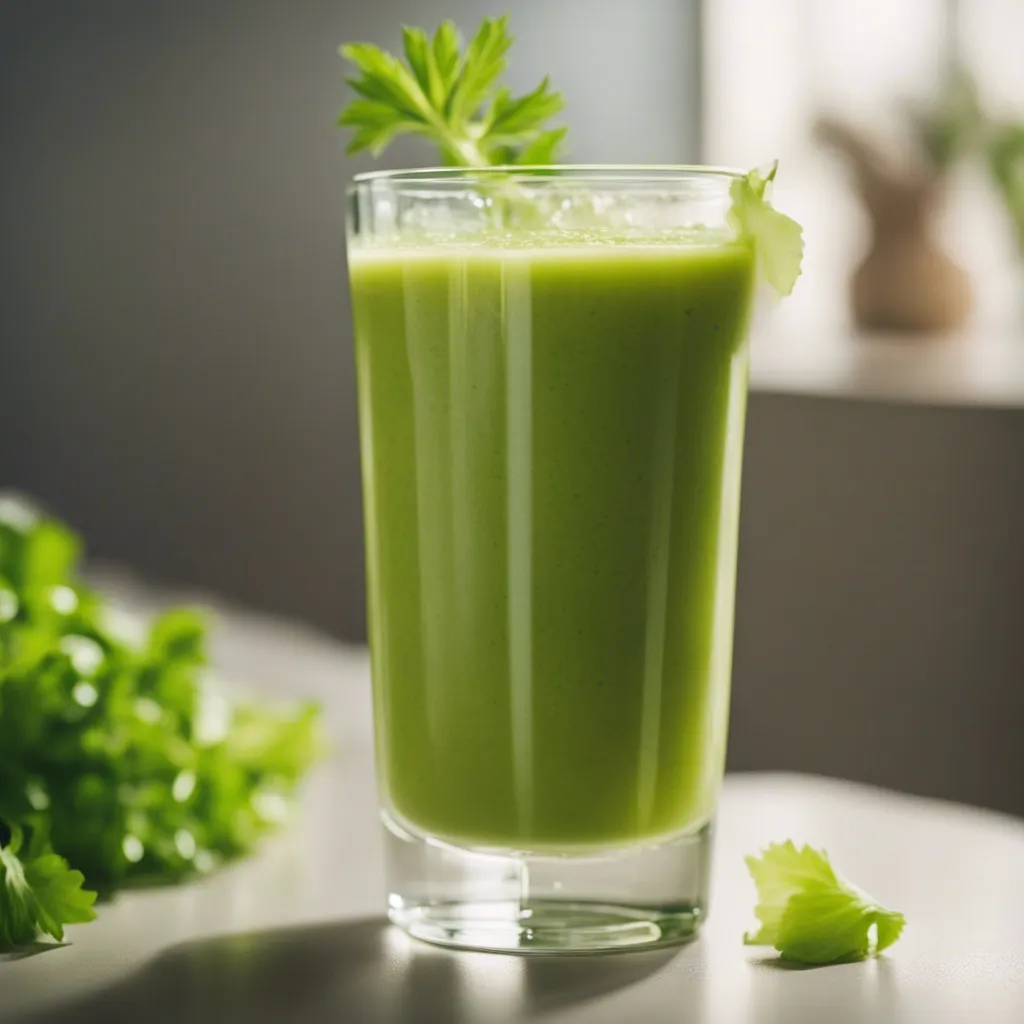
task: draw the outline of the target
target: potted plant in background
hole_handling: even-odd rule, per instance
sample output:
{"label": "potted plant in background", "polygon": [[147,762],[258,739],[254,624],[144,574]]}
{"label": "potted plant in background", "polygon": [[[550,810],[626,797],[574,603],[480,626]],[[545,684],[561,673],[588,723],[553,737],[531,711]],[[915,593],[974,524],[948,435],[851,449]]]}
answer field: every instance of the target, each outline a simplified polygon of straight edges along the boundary
{"label": "potted plant in background", "polygon": [[954,64],[936,101],[926,106],[907,106],[904,114],[910,145],[909,160],[838,118],[822,117],[814,127],[817,138],[842,156],[852,169],[855,186],[871,224],[871,245],[850,279],[850,300],[855,324],[864,331],[891,331],[923,336],[944,332],[961,326],[972,309],[972,288],[968,274],[940,244],[935,226],[953,169],[969,159],[984,164],[1009,216],[1020,248],[1024,253],[1024,123],[1003,122],[984,109],[974,77],[960,64]]}

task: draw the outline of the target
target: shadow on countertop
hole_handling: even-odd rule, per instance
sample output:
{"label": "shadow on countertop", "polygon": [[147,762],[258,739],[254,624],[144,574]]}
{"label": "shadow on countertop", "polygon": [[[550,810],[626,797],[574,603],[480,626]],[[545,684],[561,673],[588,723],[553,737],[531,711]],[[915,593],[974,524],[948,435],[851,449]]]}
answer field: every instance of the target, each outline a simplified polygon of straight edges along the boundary
{"label": "shadow on countertop", "polygon": [[442,1021],[448,1024],[513,1020],[584,1002],[641,981],[667,964],[679,950],[592,957],[526,958],[441,950],[415,942],[381,918],[275,930],[205,939],[170,948],[120,982],[96,993],[21,1020],[23,1024],[225,1024],[236,1020],[251,1024],[320,1024]]}

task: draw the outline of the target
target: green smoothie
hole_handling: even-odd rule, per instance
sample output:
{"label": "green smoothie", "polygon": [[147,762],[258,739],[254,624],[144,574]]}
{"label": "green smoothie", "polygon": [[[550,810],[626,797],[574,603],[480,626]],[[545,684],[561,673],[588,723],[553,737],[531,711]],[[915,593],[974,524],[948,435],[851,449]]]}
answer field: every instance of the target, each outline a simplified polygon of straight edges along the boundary
{"label": "green smoothie", "polygon": [[392,815],[409,828],[464,846],[538,852],[614,846],[699,828],[713,812],[725,752],[731,663],[735,565],[747,369],[746,331],[754,283],[753,250],[711,232],[674,240],[522,239],[493,244],[353,249],[350,256],[359,390],[377,758],[382,796]]}

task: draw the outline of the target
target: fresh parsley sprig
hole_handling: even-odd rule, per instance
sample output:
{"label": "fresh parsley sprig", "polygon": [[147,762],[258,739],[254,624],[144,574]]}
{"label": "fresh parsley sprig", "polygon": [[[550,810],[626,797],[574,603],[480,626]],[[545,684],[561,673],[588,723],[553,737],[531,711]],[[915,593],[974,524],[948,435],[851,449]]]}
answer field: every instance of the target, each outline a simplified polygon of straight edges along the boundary
{"label": "fresh parsley sprig", "polygon": [[367,150],[378,157],[397,136],[411,133],[425,138],[436,145],[442,162],[451,166],[536,165],[554,162],[567,129],[544,127],[564,106],[563,96],[551,90],[547,76],[534,91],[517,97],[498,83],[507,66],[507,53],[512,43],[506,17],[485,19],[474,38],[464,47],[456,25],[449,21],[442,22],[432,39],[420,28],[404,27],[403,34],[405,61],[370,43],[350,43],[340,47],[341,56],[355,66],[360,75],[347,80],[361,98],[351,102],[340,115],[338,125],[355,129],[346,151],[352,153]]}
{"label": "fresh parsley sprig", "polygon": [[24,501],[0,494],[0,952],[32,941],[40,932],[61,940],[64,925],[91,920],[96,891],[108,896],[130,885],[176,883],[250,852],[261,838],[276,827],[303,774],[324,749],[316,707],[283,710],[248,701],[229,701],[208,684],[205,653],[206,623],[200,614],[184,609],[167,612],[137,634],[81,578],[76,568],[82,544],[64,524],[39,512]]}
{"label": "fresh parsley sprig", "polygon": [[67,862],[40,843],[23,852],[24,835],[20,827],[16,826],[10,830],[10,838],[6,846],[0,844],[0,951],[26,945],[34,941],[40,933],[63,942],[65,924],[90,922],[96,916],[92,906],[97,893],[83,889],[84,877],[81,872],[69,869]]}
{"label": "fresh parsley sprig", "polygon": [[839,875],[830,864],[827,854],[807,846],[798,849],[792,841],[770,844],[761,857],[747,857],[746,862],[758,890],[758,902],[755,913],[760,922],[759,930],[744,937],[745,944],[774,946],[785,960],[812,965],[821,965],[862,959],[873,954],[877,955],[897,941],[905,925],[903,914],[885,908]]}

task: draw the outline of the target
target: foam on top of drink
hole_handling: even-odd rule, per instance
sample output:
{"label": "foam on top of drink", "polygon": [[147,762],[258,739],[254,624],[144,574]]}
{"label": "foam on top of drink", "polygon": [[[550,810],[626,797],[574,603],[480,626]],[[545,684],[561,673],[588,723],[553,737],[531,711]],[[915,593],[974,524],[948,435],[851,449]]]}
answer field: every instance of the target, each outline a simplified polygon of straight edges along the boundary
{"label": "foam on top of drink", "polygon": [[489,256],[508,258],[565,254],[598,256],[620,254],[636,251],[672,253],[745,248],[730,229],[696,225],[662,229],[584,228],[564,229],[556,228],[520,229],[503,232],[478,232],[425,233],[418,231],[403,231],[390,238],[360,239],[350,242],[349,258],[429,258]]}

